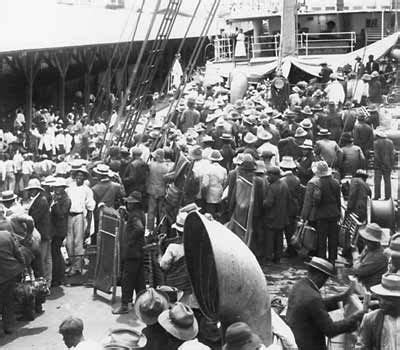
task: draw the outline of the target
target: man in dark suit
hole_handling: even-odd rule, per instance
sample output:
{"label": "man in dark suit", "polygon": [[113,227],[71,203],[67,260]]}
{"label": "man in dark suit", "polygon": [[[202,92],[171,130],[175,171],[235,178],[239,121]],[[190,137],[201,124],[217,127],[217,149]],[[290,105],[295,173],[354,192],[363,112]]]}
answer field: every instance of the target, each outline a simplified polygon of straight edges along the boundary
{"label": "man in dark suit", "polygon": [[295,284],[289,294],[288,302],[287,321],[293,332],[299,350],[327,350],[325,337],[333,337],[343,333],[354,331],[357,327],[357,322],[361,320],[363,315],[362,311],[356,313],[349,318],[339,321],[334,322],[327,312],[337,309],[339,301],[343,301],[349,296],[349,291],[327,298],[322,298],[319,290],[325,283],[329,277],[334,277],[334,266],[323,258],[313,257],[310,263],[306,263],[309,267],[307,277],[301,279]]}
{"label": "man in dark suit", "polygon": [[374,71],[379,72],[379,66],[378,62],[374,61],[374,57],[373,55],[369,55],[368,58],[369,59],[365,66],[365,69],[366,73],[370,74]]}
{"label": "man in dark suit", "polygon": [[39,180],[35,178],[29,180],[28,185],[25,189],[29,192],[29,197],[32,199],[28,213],[34,220],[35,226],[41,237],[41,241],[40,246],[43,275],[46,280],[49,288],[51,286],[52,276],[51,238],[51,226],[49,206],[46,196]]}
{"label": "man in dark suit", "polygon": [[375,134],[377,138],[374,143],[374,170],[375,168],[374,177],[374,195],[376,200],[380,199],[381,195],[381,181],[383,176],[385,191],[385,199],[391,199],[391,172],[393,168],[395,163],[395,159],[394,146],[392,140],[389,139],[384,131],[380,130],[376,130]]}

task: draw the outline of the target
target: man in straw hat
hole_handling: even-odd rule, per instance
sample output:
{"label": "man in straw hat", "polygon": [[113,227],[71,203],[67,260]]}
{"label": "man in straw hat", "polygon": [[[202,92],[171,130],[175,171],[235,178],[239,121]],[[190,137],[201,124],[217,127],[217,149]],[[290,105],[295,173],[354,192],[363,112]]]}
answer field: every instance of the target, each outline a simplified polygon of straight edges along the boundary
{"label": "man in straw hat", "polygon": [[28,185],[25,189],[28,193],[30,200],[30,205],[28,213],[34,220],[35,227],[40,234],[41,238],[40,246],[43,275],[49,287],[51,286],[52,272],[51,243],[52,234],[51,230],[50,221],[49,204],[39,180],[34,178],[34,179],[29,180]]}
{"label": "man in straw hat", "polygon": [[305,140],[308,134],[307,133],[302,127],[298,127],[295,132],[294,137],[290,136],[286,138],[281,139],[278,144],[278,146],[279,152],[281,156],[290,156],[294,158],[292,159],[297,159],[302,155],[302,151],[300,147],[300,146]]}
{"label": "man in straw hat", "polygon": [[145,214],[142,205],[142,197],[141,193],[137,191],[133,191],[126,199],[126,211],[127,221],[125,231],[125,240],[121,242],[121,256],[122,270],[121,287],[122,293],[121,300],[121,304],[119,308],[113,310],[113,314],[124,314],[129,312],[129,305],[132,301],[134,290],[137,294],[145,288],[144,270],[143,261],[143,247],[145,243],[144,239],[145,227]]}
{"label": "man in straw hat", "polygon": [[297,167],[297,174],[303,186],[305,186],[309,180],[313,177],[313,173],[311,168],[312,164],[316,161],[316,157],[313,151],[313,143],[311,139],[306,139],[303,144],[299,146],[302,152],[302,156],[297,159],[298,166]]}
{"label": "man in straw hat", "polygon": [[381,243],[382,237],[382,229],[377,223],[371,223],[358,230],[359,234],[365,243],[365,247],[359,256],[356,250],[353,253],[353,271],[358,280],[368,289],[372,286],[379,283],[383,274],[387,271],[388,260],[384,253]]}
{"label": "man in straw hat", "polygon": [[335,167],[339,157],[341,151],[339,146],[335,140],[330,139],[331,133],[328,129],[320,129],[317,135],[320,139],[315,143],[315,154],[327,162],[330,167]]}
{"label": "man in straw hat", "polygon": [[279,165],[280,158],[279,157],[279,152],[278,147],[271,143],[273,136],[271,133],[266,130],[261,126],[257,128],[257,137],[259,140],[261,144],[257,149],[257,151],[260,157],[261,157],[264,151],[270,151],[274,154],[272,160],[274,165]]}
{"label": "man in straw hat", "polygon": [[164,330],[158,322],[158,317],[161,313],[169,308],[169,300],[167,295],[157,289],[149,288],[139,293],[136,297],[134,308],[136,315],[146,326],[142,331],[147,338],[146,350],[157,350],[163,348],[166,344],[168,337]]}
{"label": "man in straw hat", "polygon": [[317,231],[318,238],[317,247],[317,256],[325,258],[327,251],[327,240],[328,242],[328,253],[329,261],[334,264],[337,258],[338,238],[338,223],[341,213],[340,185],[332,176],[332,170],[325,161],[320,161],[315,163],[314,170],[315,175],[307,184],[303,207],[301,214],[301,219],[310,221],[315,224]]}
{"label": "man in straw hat", "polygon": [[81,166],[73,169],[72,173],[75,181],[65,190],[71,201],[71,205],[68,220],[67,245],[68,255],[70,256],[71,264],[68,274],[70,275],[81,274],[82,268],[82,261],[84,252],[83,243],[85,238],[89,237],[91,228],[92,216],[96,204],[93,197],[93,191],[83,183],[89,174],[85,166]]}
{"label": "man in straw hat", "polygon": [[391,172],[395,165],[395,155],[393,142],[388,138],[386,133],[382,130],[377,129],[375,132],[376,138],[374,145],[374,193],[374,199],[377,200],[381,198],[381,186],[382,176],[384,181],[385,195],[386,200],[391,198]]}
{"label": "man in straw hat", "polygon": [[54,192],[52,202],[50,209],[50,219],[53,230],[53,236],[51,244],[51,250],[53,267],[52,272],[52,286],[58,286],[64,283],[65,266],[64,259],[61,252],[61,249],[63,242],[67,235],[68,229],[68,221],[71,205],[71,201],[65,190],[67,186],[65,178],[58,177],[53,184],[53,188]]}
{"label": "man in straw hat", "polygon": [[380,303],[379,309],[374,310],[366,314],[363,319],[360,327],[359,346],[360,349],[377,349],[390,350],[399,349],[400,345],[400,275],[396,274],[386,274],[382,276],[381,283],[371,287],[371,291],[378,296]]}
{"label": "man in straw hat", "polygon": [[289,294],[287,316],[287,321],[294,334],[299,350],[326,350],[326,337],[331,338],[343,333],[354,331],[357,327],[357,323],[362,319],[363,313],[362,311],[355,313],[347,319],[333,322],[328,312],[338,308],[338,302],[346,300],[349,295],[350,290],[340,294],[326,298],[322,298],[320,291],[330,276],[335,277],[335,267],[328,261],[318,257],[313,257],[308,264],[308,272],[307,277],[302,278],[294,285]]}
{"label": "man in straw hat", "polygon": [[188,306],[178,301],[171,309],[163,311],[158,317],[158,321],[162,328],[167,332],[168,336],[167,342],[165,344],[165,349],[178,349],[184,342],[195,339],[198,333],[198,323],[192,309]]}

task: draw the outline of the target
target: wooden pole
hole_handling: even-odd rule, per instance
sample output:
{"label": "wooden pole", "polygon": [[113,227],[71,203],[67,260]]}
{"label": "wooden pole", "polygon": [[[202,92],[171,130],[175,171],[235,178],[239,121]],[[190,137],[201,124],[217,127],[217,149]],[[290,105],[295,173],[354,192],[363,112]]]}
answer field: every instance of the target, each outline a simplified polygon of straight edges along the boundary
{"label": "wooden pole", "polygon": [[67,73],[70,63],[71,53],[67,52],[61,50],[53,52],[53,56],[54,64],[57,68],[60,74],[59,79],[59,104],[60,116],[63,117],[65,116],[65,82]]}

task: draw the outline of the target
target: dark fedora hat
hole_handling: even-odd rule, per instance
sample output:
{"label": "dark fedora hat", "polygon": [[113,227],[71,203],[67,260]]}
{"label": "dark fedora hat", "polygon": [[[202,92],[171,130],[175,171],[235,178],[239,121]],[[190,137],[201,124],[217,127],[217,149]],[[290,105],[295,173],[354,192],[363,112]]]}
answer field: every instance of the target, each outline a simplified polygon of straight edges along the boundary
{"label": "dark fedora hat", "polygon": [[6,190],[1,192],[0,202],[7,202],[15,200],[17,197],[17,196],[14,192],[10,190]]}

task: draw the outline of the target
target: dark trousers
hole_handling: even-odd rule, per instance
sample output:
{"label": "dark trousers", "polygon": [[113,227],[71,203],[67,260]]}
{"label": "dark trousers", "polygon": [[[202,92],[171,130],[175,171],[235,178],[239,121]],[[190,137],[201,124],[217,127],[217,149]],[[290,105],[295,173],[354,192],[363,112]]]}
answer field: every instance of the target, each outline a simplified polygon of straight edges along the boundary
{"label": "dark trousers", "polygon": [[122,304],[127,304],[131,302],[133,298],[133,291],[135,291],[136,295],[145,288],[144,269],[143,260],[138,258],[139,259],[126,259],[122,261],[122,277],[121,282],[122,296],[121,300]]}
{"label": "dark trousers", "polygon": [[380,199],[381,197],[381,184],[382,176],[384,181],[385,195],[385,199],[390,199],[391,197],[391,171],[387,171],[387,170],[383,171],[380,169],[375,169],[374,176],[374,185],[375,199]]}
{"label": "dark trousers", "polygon": [[15,310],[14,293],[16,285],[16,277],[8,280],[0,284],[0,312],[2,315],[3,327],[4,331],[13,327],[15,322]]}
{"label": "dark trousers", "polygon": [[65,267],[65,263],[61,252],[62,243],[64,238],[55,236],[52,240],[51,245],[52,265],[53,263],[52,270],[52,282],[56,284],[60,284],[64,282]]}
{"label": "dark trousers", "polygon": [[317,220],[317,224],[316,224],[318,240],[317,249],[317,256],[326,259],[326,254],[327,246],[328,244],[328,259],[333,263],[337,260],[338,239],[339,227],[336,218],[330,218],[328,219],[323,219]]}
{"label": "dark trousers", "polygon": [[283,246],[283,234],[284,228],[276,228],[266,227],[265,232],[265,241],[264,239],[265,247],[265,258],[268,260],[279,261],[282,256]]}

